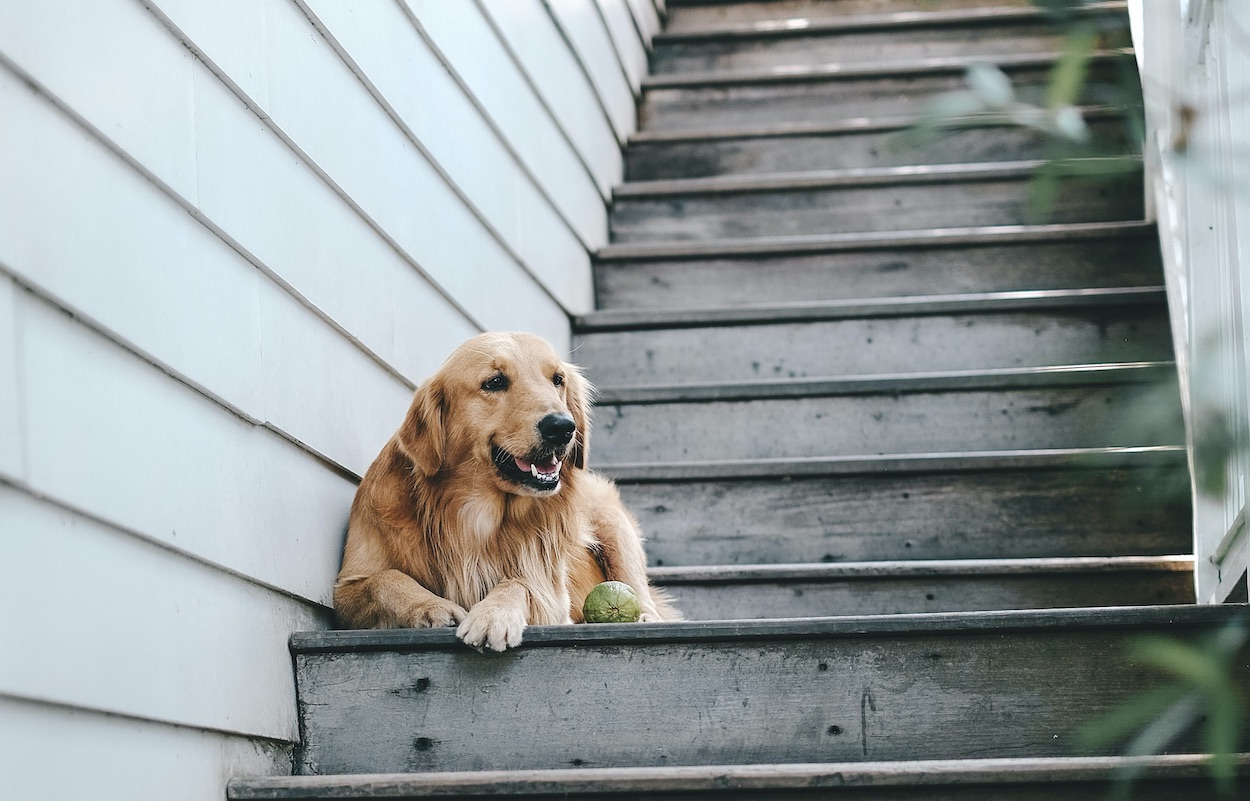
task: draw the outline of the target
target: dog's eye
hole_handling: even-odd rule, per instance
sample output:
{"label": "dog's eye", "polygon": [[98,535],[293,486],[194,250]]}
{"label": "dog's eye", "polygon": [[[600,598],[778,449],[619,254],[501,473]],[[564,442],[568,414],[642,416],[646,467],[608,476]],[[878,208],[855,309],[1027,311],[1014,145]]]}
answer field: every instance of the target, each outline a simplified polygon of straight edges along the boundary
{"label": "dog's eye", "polygon": [[501,374],[496,374],[482,384],[480,389],[490,392],[500,392],[509,388],[509,382],[507,377]]}
{"label": "dog's eye", "polygon": [[553,376],[553,384],[558,387],[564,385],[565,379],[563,375],[558,373]]}

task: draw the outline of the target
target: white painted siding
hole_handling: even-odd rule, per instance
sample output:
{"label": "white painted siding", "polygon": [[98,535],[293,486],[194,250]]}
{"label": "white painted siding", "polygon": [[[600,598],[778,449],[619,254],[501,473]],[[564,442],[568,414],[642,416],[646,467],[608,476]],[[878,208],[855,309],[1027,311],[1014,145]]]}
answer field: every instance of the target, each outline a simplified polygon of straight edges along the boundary
{"label": "white painted siding", "polygon": [[[1250,492],[1250,226],[1250,56],[1243,33],[1250,28],[1250,5],[1212,0],[1138,0],[1132,5],[1147,108],[1148,136],[1146,155],[1162,242],[1194,476],[1220,458],[1210,445],[1231,446],[1224,493],[1214,497],[1195,484],[1194,523],[1198,601],[1210,604],[1249,593],[1250,536],[1247,532],[1247,496]],[[1229,431],[1211,431],[1222,416]]]}
{"label": "white painted siding", "polygon": [[287,771],[298,730],[287,638],[292,631],[326,625],[349,504],[359,477],[401,418],[412,391],[460,341],[482,329],[528,329],[569,347],[569,316],[591,309],[590,254],[607,241],[606,200],[622,173],[619,143],[633,130],[636,91],[661,14],[653,0],[220,0],[44,0],[0,3],[0,548],[0,604],[11,611],[0,627],[0,773],[17,798],[222,798],[228,777]]}

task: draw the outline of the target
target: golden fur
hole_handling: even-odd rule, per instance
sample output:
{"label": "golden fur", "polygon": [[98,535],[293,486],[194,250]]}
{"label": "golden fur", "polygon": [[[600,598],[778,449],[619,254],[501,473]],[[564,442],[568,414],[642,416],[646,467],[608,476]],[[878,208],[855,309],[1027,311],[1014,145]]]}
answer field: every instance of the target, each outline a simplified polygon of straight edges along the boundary
{"label": "golden fur", "polygon": [[[357,628],[458,626],[457,635],[468,644],[500,651],[518,644],[526,625],[580,622],[582,601],[591,588],[608,578],[631,584],[640,597],[645,622],[677,617],[647,581],[641,534],[611,482],[586,470],[591,387],[573,365],[563,362],[546,342],[534,335],[494,333],[474,337],[455,351],[437,373],[418,389],[404,422],[368,470],[353,501],[343,562],[333,596],[341,624]],[[537,424],[553,416],[572,419],[572,439],[566,443],[545,442]],[[547,482],[558,470],[558,487],[541,486],[540,475],[507,477],[505,471],[527,469],[528,459],[543,463]]]}

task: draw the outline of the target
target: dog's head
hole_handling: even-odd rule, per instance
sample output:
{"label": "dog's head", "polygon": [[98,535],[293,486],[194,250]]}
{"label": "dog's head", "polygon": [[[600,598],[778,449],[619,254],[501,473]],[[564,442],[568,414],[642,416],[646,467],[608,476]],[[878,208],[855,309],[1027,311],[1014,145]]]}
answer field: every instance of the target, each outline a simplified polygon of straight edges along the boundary
{"label": "dog's head", "polygon": [[520,333],[488,333],[472,338],[454,351],[438,372],[419,388],[397,438],[401,449],[419,472],[431,477],[445,470],[489,479],[505,493],[545,497],[559,491],[568,470],[584,468],[588,449],[590,387],[576,367],[561,360],[552,347],[538,336]]}

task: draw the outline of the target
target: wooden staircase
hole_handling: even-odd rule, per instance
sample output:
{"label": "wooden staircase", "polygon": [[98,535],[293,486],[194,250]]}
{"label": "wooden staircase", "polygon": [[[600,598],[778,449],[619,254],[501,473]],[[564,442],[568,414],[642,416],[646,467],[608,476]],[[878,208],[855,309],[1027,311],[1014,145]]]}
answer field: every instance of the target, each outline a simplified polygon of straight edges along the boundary
{"label": "wooden staircase", "polygon": [[[900,135],[936,93],[961,88],[965,67],[981,59],[1004,64],[1024,98],[1040,96],[1060,38],[1044,15],[1022,0],[670,0],[668,30],[658,38],[641,104],[642,128],[627,148],[629,181],[615,193],[611,244],[595,262],[599,310],[576,321],[576,356],[600,390],[591,454],[596,468],[614,476],[648,535],[653,574],[691,618],[685,623],[530,628],[522,647],[499,656],[474,653],[446,630],[314,632],[294,637],[303,742],[294,777],[233,780],[230,799],[481,797],[651,798],[1024,799],[1101,799],[1112,776],[1134,760],[1079,750],[1076,730],[1162,681],[1124,656],[1127,643],[1145,633],[1193,640],[1220,627],[1241,608],[1193,606],[1188,503],[1166,489],[1185,482],[1185,455],[1156,234],[1144,219],[1140,171],[1107,182],[1067,184],[1048,222],[1029,217],[1029,177],[1049,148],[1043,136],[1003,125],[968,125],[921,147],[899,147]],[[1133,797],[1186,800],[1207,794],[1199,732],[1189,731],[1163,756],[1136,761],[1147,777]],[[1100,141],[1122,148],[1124,125],[1099,92],[1103,73],[1118,68],[1110,51],[1092,65],[1090,126]],[[1085,14],[1127,23],[1123,3],[1103,2]],[[1233,678],[1250,690],[1250,653]]]}

